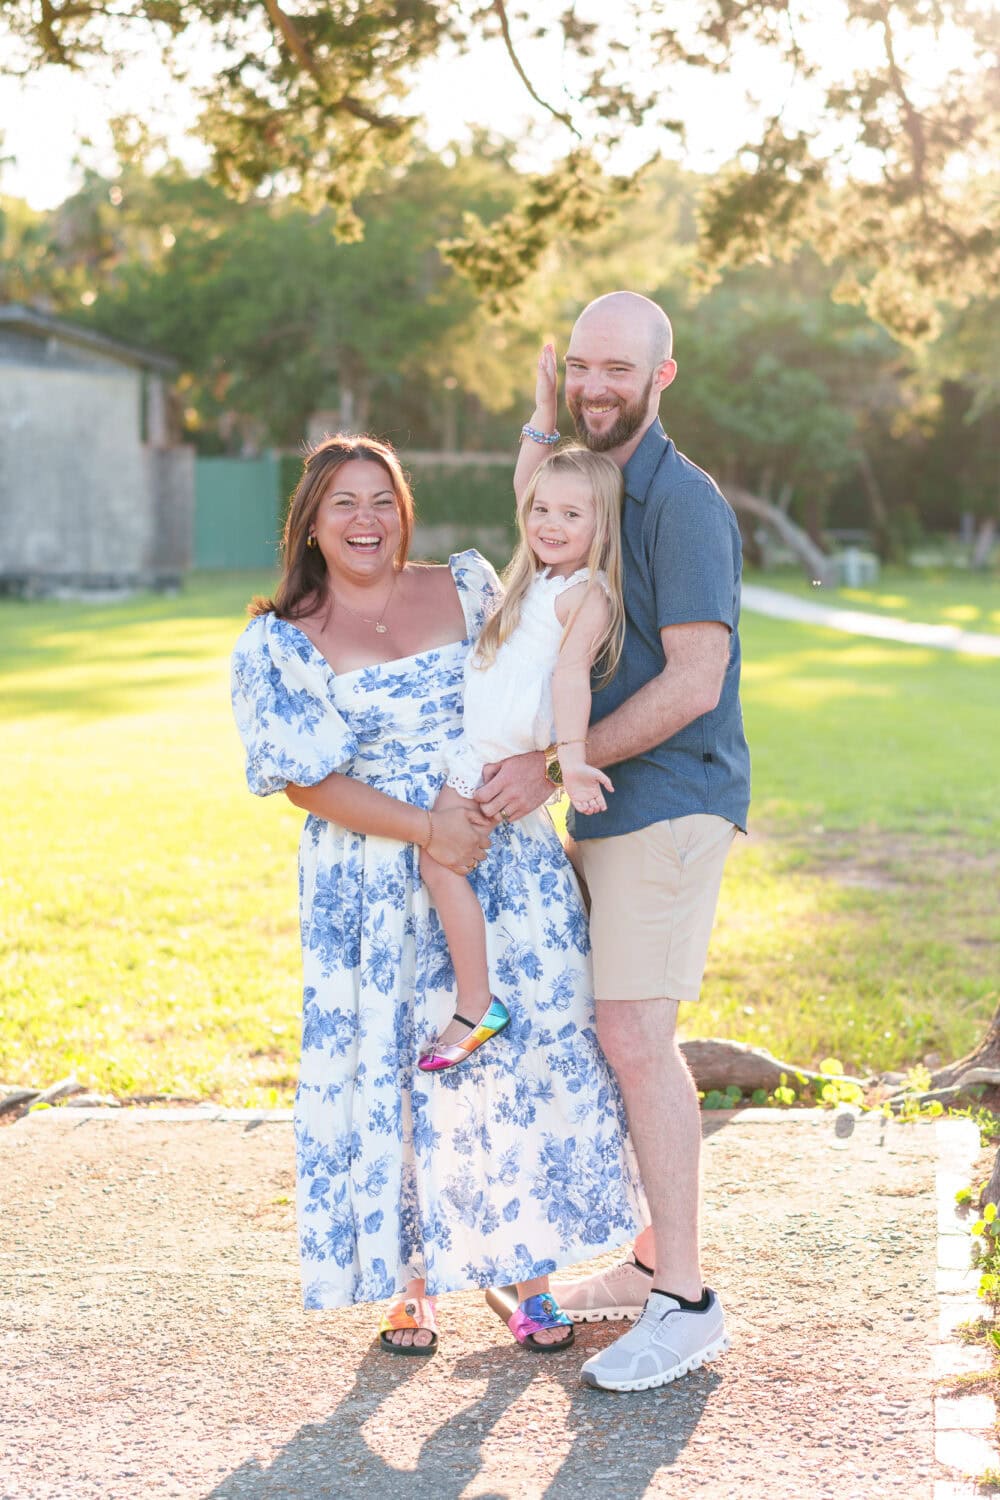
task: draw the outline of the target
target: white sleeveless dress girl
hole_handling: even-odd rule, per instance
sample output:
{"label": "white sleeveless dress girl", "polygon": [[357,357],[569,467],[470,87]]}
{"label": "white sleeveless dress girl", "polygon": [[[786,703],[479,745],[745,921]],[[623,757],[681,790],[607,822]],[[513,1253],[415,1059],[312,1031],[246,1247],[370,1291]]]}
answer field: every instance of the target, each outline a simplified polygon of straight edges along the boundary
{"label": "white sleeveless dress girl", "polygon": [[[475,648],[467,656],[464,677],[463,731],[461,738],[447,747],[447,784],[469,799],[482,783],[483,766],[514,755],[548,747],[555,739],[552,681],[564,628],[555,611],[556,600],[568,589],[591,578],[590,570],[582,567],[567,577],[552,575],[549,567],[538,572],[523,601],[520,618],[512,635],[501,645],[493,662],[483,669],[475,665]],[[598,571],[596,581],[607,591],[606,577]]]}

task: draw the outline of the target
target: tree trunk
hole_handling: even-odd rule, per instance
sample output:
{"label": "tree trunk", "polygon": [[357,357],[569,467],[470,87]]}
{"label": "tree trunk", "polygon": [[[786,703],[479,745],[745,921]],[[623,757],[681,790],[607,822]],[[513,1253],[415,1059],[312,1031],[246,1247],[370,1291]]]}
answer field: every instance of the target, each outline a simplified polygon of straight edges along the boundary
{"label": "tree trunk", "polygon": [[936,1089],[954,1086],[973,1069],[1000,1070],[1000,1005],[998,1005],[984,1035],[970,1053],[955,1062],[943,1066],[932,1073],[932,1086]]}
{"label": "tree trunk", "polygon": [[990,1201],[1000,1207],[1000,1151],[995,1158],[990,1178],[981,1190],[979,1197],[979,1206],[981,1210]]}
{"label": "tree trunk", "polygon": [[997,532],[997,523],[994,517],[986,517],[980,524],[973,547],[970,562],[970,568],[977,570],[984,570],[988,567]]}
{"label": "tree trunk", "polygon": [[[956,1099],[963,1089],[976,1088],[979,1104],[995,1113],[1000,1109],[1000,1005],[998,1005],[984,1035],[974,1049],[964,1057],[935,1071],[932,1077],[932,1085],[937,1090],[955,1090],[949,1097]],[[995,1156],[990,1178],[979,1195],[979,1208],[990,1202],[1000,1205],[1000,1151]]]}
{"label": "tree trunk", "polygon": [[[695,1039],[681,1043],[681,1050],[699,1089],[706,1092],[713,1090],[725,1091],[731,1085],[737,1086],[745,1096],[758,1089],[763,1089],[770,1093],[784,1082],[797,1090],[801,1080],[811,1083],[828,1080],[829,1076],[775,1058],[767,1051],[729,1040]],[[854,1083],[862,1084],[864,1080],[848,1079]]]}
{"label": "tree trunk", "polygon": [[816,547],[821,550],[822,546],[822,536],[825,514],[825,504],[813,491],[806,496],[805,508],[806,532]]}
{"label": "tree trunk", "polygon": [[857,452],[858,465],[868,503],[876,551],[883,564],[892,560],[893,548],[888,512],[882,492],[868,454],[864,448],[858,447]]}
{"label": "tree trunk", "polygon": [[807,577],[826,586],[836,586],[837,578],[833,560],[823,552],[821,548],[776,505],[735,485],[729,485],[726,490],[727,497],[737,512],[753,516],[769,527],[801,563]]}

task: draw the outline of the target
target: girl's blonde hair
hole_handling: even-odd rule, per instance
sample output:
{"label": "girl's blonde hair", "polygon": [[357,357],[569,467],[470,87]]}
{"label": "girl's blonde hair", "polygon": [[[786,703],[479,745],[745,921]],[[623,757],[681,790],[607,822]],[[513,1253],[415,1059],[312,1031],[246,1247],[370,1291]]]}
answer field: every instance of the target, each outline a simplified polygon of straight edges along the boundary
{"label": "girl's blonde hair", "polygon": [[[595,575],[602,571],[608,583],[609,621],[597,644],[594,661],[600,687],[612,678],[621,656],[625,626],[622,587],[621,537],[620,533],[623,480],[619,467],[605,455],[577,445],[562,448],[542,462],[531,478],[519,503],[517,514],[519,540],[511,560],[502,576],[505,589],[503,600],[478,637],[473,660],[476,667],[485,668],[493,662],[500,647],[510,638],[520,619],[523,600],[541,567],[527,540],[526,524],[539,484],[548,477],[563,474],[580,475],[587,481],[595,507],[595,531],[586,565],[591,573],[587,588],[602,588]],[[574,611],[563,630],[563,642],[579,610]]]}

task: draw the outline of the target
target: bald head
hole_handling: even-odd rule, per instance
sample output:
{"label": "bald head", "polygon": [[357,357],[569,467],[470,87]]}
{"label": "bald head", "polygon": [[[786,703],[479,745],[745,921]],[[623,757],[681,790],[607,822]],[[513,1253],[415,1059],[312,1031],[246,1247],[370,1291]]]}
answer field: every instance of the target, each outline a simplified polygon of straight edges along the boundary
{"label": "bald head", "polygon": [[616,291],[594,300],[582,311],[573,328],[565,363],[565,397],[579,437],[591,450],[608,452],[623,465],[657,416],[660,395],[673,381],[677,367],[672,358],[672,329],[666,314],[650,299],[629,291]]}
{"label": "bald head", "polygon": [[591,327],[606,329],[636,348],[642,347],[652,368],[672,357],[672,328],[669,318],[657,304],[640,294],[622,290],[603,295],[590,303],[578,317],[576,328]]}

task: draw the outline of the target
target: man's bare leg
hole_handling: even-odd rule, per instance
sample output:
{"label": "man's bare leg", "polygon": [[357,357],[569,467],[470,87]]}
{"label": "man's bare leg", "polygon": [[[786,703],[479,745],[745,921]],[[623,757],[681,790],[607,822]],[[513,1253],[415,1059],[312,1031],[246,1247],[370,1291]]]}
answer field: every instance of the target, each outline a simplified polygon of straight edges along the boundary
{"label": "man's bare leg", "polygon": [[598,1033],[608,1059],[617,1074],[650,1210],[652,1236],[656,1246],[656,1266],[651,1278],[629,1263],[608,1275],[608,1283],[617,1275],[617,1291],[637,1291],[636,1280],[647,1283],[640,1318],[624,1335],[585,1360],[580,1377],[588,1385],[615,1391],[645,1390],[668,1383],[722,1355],[729,1346],[722,1306],[715,1293],[704,1287],[700,1269],[698,1232],[699,1210],[700,1117],[695,1086],[676,1043],[677,1001],[597,1001]]}
{"label": "man's bare leg", "polygon": [[696,1301],[703,1291],[699,1251],[699,1216],[701,1121],[696,1087],[676,1041],[678,1001],[662,1000],[597,1000],[596,1005],[598,1039],[619,1083],[650,1212],[650,1226],[636,1239],[636,1257],[654,1270],[653,1286]]}

